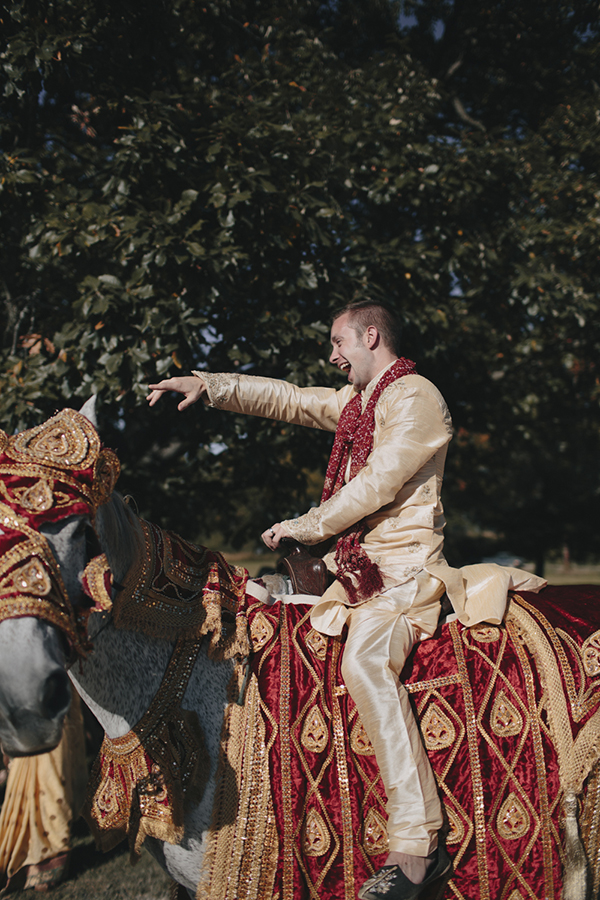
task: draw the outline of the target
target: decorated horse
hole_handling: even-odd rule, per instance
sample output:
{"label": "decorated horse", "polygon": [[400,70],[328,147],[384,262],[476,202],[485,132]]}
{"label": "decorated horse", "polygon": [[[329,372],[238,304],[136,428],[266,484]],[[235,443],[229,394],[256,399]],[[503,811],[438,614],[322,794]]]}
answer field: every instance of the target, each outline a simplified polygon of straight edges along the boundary
{"label": "decorated horse", "polygon": [[[106,849],[127,837],[134,859],[143,842],[176,883],[174,896],[216,900],[354,900],[363,881],[384,862],[387,852],[385,795],[371,745],[339,673],[344,640],[324,637],[311,628],[308,605],[276,602],[221,556],[137,518],[114,490],[120,466],[85,415],[66,409],[41,426],[11,437],[0,432],[0,740],[11,756],[42,752],[56,745],[70,701],[69,666],[72,682],[105,728],[106,737],[90,777],[86,815],[99,844]],[[593,587],[547,588],[539,594],[513,594],[503,625],[465,628],[450,616],[411,656],[401,677],[411,695],[446,811],[446,842],[453,861],[452,873],[427,896],[476,900],[582,900],[599,892],[600,872],[600,590]]]}

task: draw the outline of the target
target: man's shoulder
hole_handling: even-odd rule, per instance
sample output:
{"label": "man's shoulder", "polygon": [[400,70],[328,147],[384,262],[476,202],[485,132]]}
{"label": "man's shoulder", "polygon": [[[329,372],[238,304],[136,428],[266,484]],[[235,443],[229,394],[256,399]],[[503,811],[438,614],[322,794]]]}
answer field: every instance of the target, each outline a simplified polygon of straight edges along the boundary
{"label": "man's shoulder", "polygon": [[404,402],[422,402],[424,408],[426,407],[439,411],[435,414],[441,416],[447,430],[451,431],[452,426],[450,413],[443,396],[437,387],[425,377],[417,374],[409,374],[397,380],[385,388],[380,397],[377,406],[385,416],[385,408],[398,407]]}
{"label": "man's shoulder", "polygon": [[440,391],[431,381],[424,377],[415,373],[406,375],[398,379],[387,386],[381,395],[380,400],[384,401],[392,398],[396,398],[401,395],[412,396],[419,394],[428,395],[445,404],[443,397]]}

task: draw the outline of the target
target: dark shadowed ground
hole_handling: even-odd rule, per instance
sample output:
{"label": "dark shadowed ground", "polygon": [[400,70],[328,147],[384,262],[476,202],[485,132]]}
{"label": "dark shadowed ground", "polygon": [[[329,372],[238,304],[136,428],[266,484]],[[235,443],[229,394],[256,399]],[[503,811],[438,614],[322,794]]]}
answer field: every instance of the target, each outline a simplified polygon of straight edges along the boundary
{"label": "dark shadowed ground", "polygon": [[169,900],[171,880],[144,849],[141,858],[135,866],[130,865],[127,844],[123,843],[108,853],[104,854],[96,850],[94,842],[81,820],[77,827],[67,880],[46,894],[31,890],[11,892],[10,898],[29,900],[46,896],[51,900]]}

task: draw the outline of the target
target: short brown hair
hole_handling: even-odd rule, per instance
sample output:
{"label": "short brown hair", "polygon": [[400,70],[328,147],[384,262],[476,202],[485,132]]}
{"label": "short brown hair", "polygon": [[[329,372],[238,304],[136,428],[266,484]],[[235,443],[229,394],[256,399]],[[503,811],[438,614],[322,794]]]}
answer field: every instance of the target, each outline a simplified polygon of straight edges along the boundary
{"label": "short brown hair", "polygon": [[387,306],[377,301],[368,300],[352,301],[345,306],[335,310],[332,315],[331,324],[343,315],[349,312],[350,316],[349,324],[357,333],[358,337],[362,337],[367,328],[372,325],[376,327],[383,343],[390,351],[399,354],[399,347],[401,335],[401,328],[399,320],[395,313]]}

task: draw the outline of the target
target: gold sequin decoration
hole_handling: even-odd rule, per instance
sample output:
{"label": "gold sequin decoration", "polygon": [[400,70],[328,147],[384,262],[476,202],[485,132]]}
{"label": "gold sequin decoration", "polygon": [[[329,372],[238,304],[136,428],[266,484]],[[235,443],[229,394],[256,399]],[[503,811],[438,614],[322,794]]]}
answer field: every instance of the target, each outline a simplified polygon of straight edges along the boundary
{"label": "gold sequin decoration", "polygon": [[483,624],[475,626],[469,629],[469,632],[473,639],[481,643],[491,643],[499,640],[501,636],[501,631],[498,627]]}
{"label": "gold sequin decoration", "polygon": [[428,751],[435,751],[445,749],[451,746],[456,739],[456,729],[451,721],[436,703],[432,703],[428,708],[421,720],[421,729],[425,745]]}
{"label": "gold sequin decoration", "polygon": [[464,824],[455,811],[446,804],[445,805],[445,810],[450,828],[446,838],[446,844],[460,844],[464,838],[465,830]]}
{"label": "gold sequin decoration", "polygon": [[319,708],[315,705],[311,709],[307,715],[301,733],[301,741],[304,747],[311,752],[318,753],[324,750],[329,740],[329,734],[325,720]]}
{"label": "gold sequin decoration", "polygon": [[45,596],[50,593],[52,586],[50,578],[41,561],[37,558],[33,558],[23,566],[14,570],[12,574],[12,581],[15,589],[36,596]]}
{"label": "gold sequin decoration", "polygon": [[327,638],[314,629],[312,627],[305,639],[306,643],[313,654],[318,658],[322,660],[326,659],[327,647]]}
{"label": "gold sequin decoration", "polygon": [[511,893],[508,899],[509,900],[524,900],[523,896],[519,890],[515,888]]}
{"label": "gold sequin decoration", "polygon": [[101,505],[108,501],[116,485],[120,472],[120,463],[115,453],[108,449],[103,449],[100,454],[94,466],[94,490],[97,500],[97,505]]}
{"label": "gold sequin decoration", "polygon": [[372,756],[375,752],[373,747],[360,718],[358,716],[352,729],[350,739],[350,745],[352,749],[357,755],[368,756]]}
{"label": "gold sequin decoration", "polygon": [[105,554],[101,554],[93,558],[86,567],[84,573],[84,577],[97,610],[108,610],[112,609],[112,597],[108,592],[106,587],[105,574],[111,571]]}
{"label": "gold sequin decoration", "polygon": [[42,478],[36,484],[21,492],[15,491],[15,494],[18,498],[22,507],[39,513],[51,509],[54,503],[53,488],[51,483]]}
{"label": "gold sequin decoration", "polygon": [[324,820],[320,814],[315,809],[311,809],[307,814],[302,833],[302,840],[303,850],[306,855],[313,857],[317,857],[326,854],[329,849],[331,841],[330,835]]}
{"label": "gold sequin decoration", "polygon": [[252,648],[255,652],[263,648],[272,637],[274,633],[274,629],[271,623],[262,612],[258,612],[252,621],[250,628],[250,635]]}
{"label": "gold sequin decoration", "polygon": [[516,840],[525,836],[529,831],[531,824],[530,817],[525,807],[514,792],[511,792],[500,808],[497,818],[497,829],[501,837],[507,840]]}
{"label": "gold sequin decoration", "polygon": [[9,438],[5,431],[0,430],[0,452],[4,452],[9,442]]}
{"label": "gold sequin decoration", "polygon": [[581,651],[584,669],[586,673],[590,678],[600,674],[600,631],[596,631],[589,637],[585,640]]}
{"label": "gold sequin decoration", "polygon": [[388,841],[387,824],[385,819],[376,809],[371,809],[367,814],[364,825],[363,842],[367,852],[371,856],[375,856],[387,852],[388,848]]}
{"label": "gold sequin decoration", "polygon": [[513,736],[518,734],[522,731],[523,725],[523,718],[513,703],[509,700],[504,691],[500,691],[495,699],[490,716],[490,722],[492,731],[497,735],[502,737],[507,736]]}
{"label": "gold sequin decoration", "polygon": [[87,469],[95,463],[100,453],[101,443],[94,426],[82,415],[71,409],[65,409],[41,425],[18,434],[9,443],[6,452],[11,458],[21,461],[24,456],[31,458],[35,461],[67,469]]}

